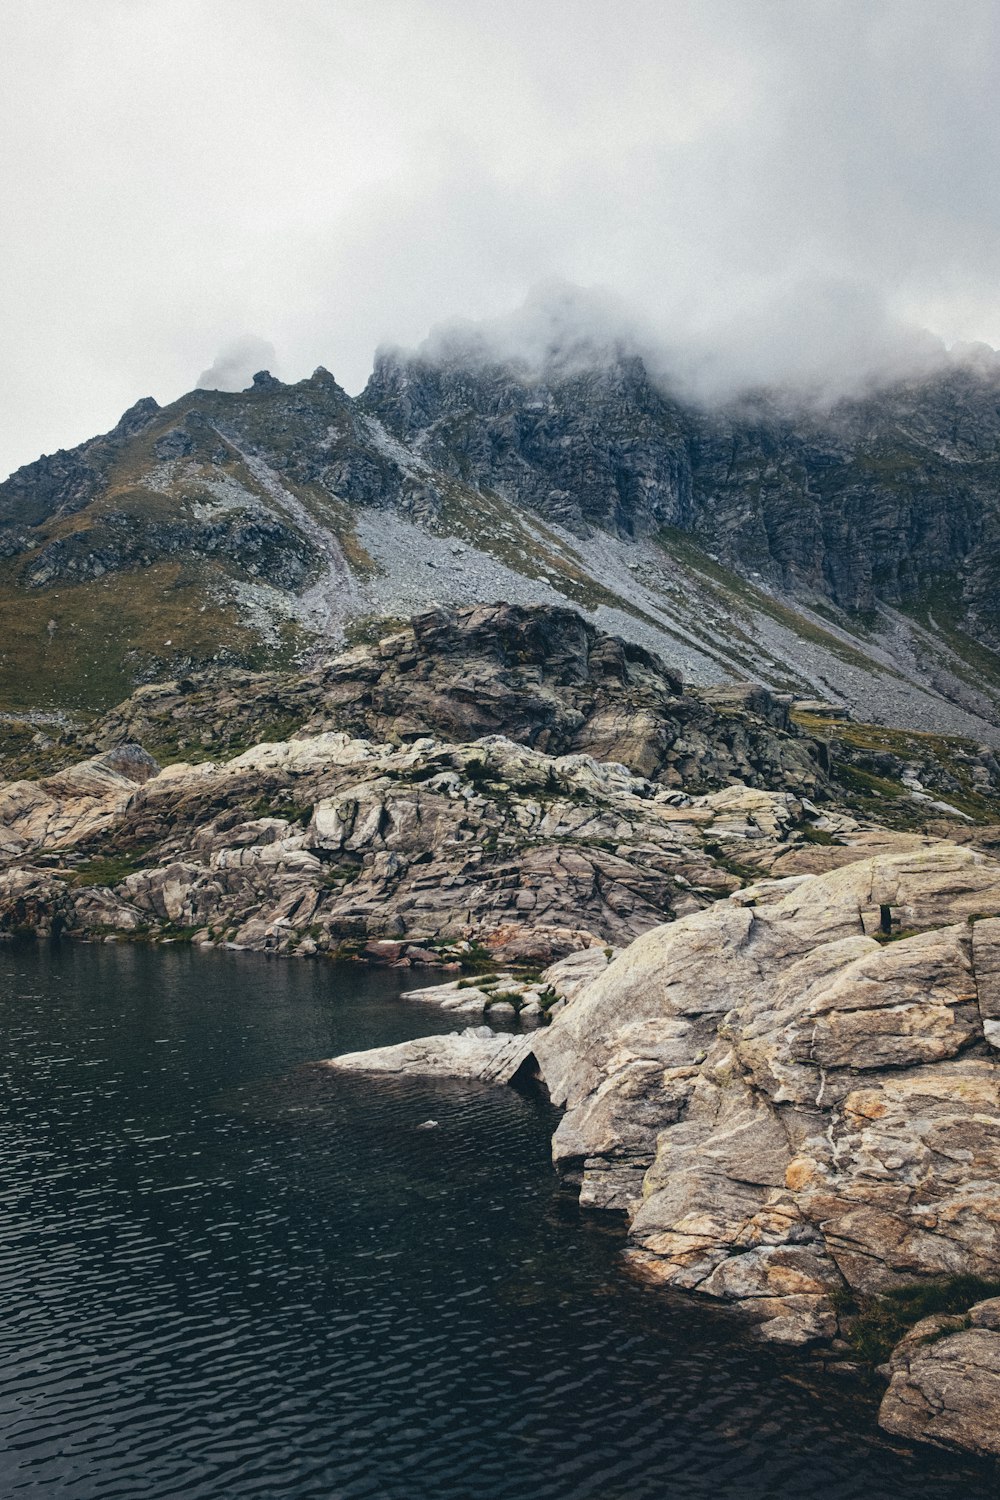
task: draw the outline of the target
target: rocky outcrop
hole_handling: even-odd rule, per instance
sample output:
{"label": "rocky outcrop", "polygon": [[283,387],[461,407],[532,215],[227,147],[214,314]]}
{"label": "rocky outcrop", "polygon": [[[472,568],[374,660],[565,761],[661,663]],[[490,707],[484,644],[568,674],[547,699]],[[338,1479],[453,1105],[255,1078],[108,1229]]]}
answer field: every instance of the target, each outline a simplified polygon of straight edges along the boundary
{"label": "rocky outcrop", "polygon": [[[795,1342],[833,1331],[830,1294],[841,1286],[877,1293],[909,1277],[987,1274],[1000,1263],[1000,1194],[983,1188],[1000,1130],[1000,1071],[984,1034],[973,961],[974,914],[1000,910],[1000,865],[968,851],[944,846],[858,862],[827,874],[740,892],[731,901],[640,937],[536,1042],[535,1055],[554,1100],[566,1109],[554,1141],[555,1158],[580,1175],[585,1201],[630,1213],[633,1262],[646,1276],[743,1304],[764,1322],[769,1336]],[[898,922],[906,936],[880,946],[883,927]]]}
{"label": "rocky outcrop", "polygon": [[[500,962],[546,963],[589,945],[620,945],[669,916],[701,907],[740,884],[717,856],[723,847],[753,846],[756,861],[787,852],[830,817],[790,796],[736,788],[694,799],[587,755],[550,756],[494,735],[462,746],[421,739],[404,748],[322,733],[260,745],[220,765],[175,763],[141,784],[94,761],[62,774],[63,800],[38,784],[32,802],[19,782],[1,791],[17,814],[12,852],[23,884],[34,856],[40,901],[54,878],[66,881],[69,930],[177,932],[272,951],[313,953],[350,945],[377,958],[372,942],[396,942],[393,961],[441,957],[433,950],[456,942],[485,944]],[[99,776],[113,780],[95,804],[90,785]],[[92,867],[107,883],[96,886],[86,878]]]}
{"label": "rocky outcrop", "polygon": [[140,746],[128,743],[40,780],[0,783],[0,857],[18,856],[39,849],[57,850],[72,847],[100,835],[123,814],[134,792],[160,771],[156,762]]}
{"label": "rocky outcrop", "polygon": [[[486,1017],[491,1021],[517,1018],[522,1025],[534,1026],[553,1018],[603,971],[620,950],[592,943],[581,947],[549,966],[541,977],[511,971],[491,973],[474,980],[466,978],[406,991],[407,1001],[431,1004],[453,1014]],[[369,944],[368,951],[374,958],[375,950],[390,947],[399,950],[401,945]]]}
{"label": "rocky outcrop", "polygon": [[[0,618],[16,624],[20,650],[0,664],[0,694],[13,703],[103,709],[130,685],[226,665],[249,669],[300,659],[305,647],[325,650],[376,617],[399,617],[430,606],[496,599],[576,603],[635,642],[672,654],[703,685],[751,676],[810,700],[832,695],[871,716],[918,729],[960,730],[996,744],[998,677],[996,450],[998,437],[996,361],[973,368],[947,364],[918,384],[895,387],[825,410],[765,394],[711,412],[678,397],[628,348],[566,348],[559,340],[536,369],[458,345],[429,357],[383,356],[364,395],[352,400],[324,369],[290,387],[268,376],[243,392],[194,391],[165,408],[141,401],[111,433],[25,467],[0,486]],[[120,628],[104,629],[108,609]]]}
{"label": "rocky outcrop", "polygon": [[[59,922],[72,932],[138,932],[291,953],[357,951],[382,962],[460,962],[454,944],[483,944],[499,963],[544,964],[588,947],[623,946],[650,927],[706,906],[754,875],[798,875],[831,867],[869,851],[934,847],[934,839],[873,828],[806,798],[734,784],[696,797],[672,788],[678,767],[668,751],[657,780],[583,753],[553,754],[493,734],[460,744],[424,737],[389,744],[322,729],[263,743],[221,762],[174,762],[158,773],[146,752],[122,746],[40,781],[0,784],[0,800],[7,809],[7,863],[21,867],[9,920],[0,894],[0,924],[24,926],[24,880],[39,914],[60,879]],[[587,731],[586,707],[602,713],[602,678],[590,665],[608,642],[569,618],[566,649],[553,629],[546,672],[517,663],[509,640],[501,664],[481,611],[456,625],[434,619],[432,630],[483,632],[483,673],[465,695],[442,673],[414,671],[408,701],[415,716],[426,699],[423,720],[388,720],[412,734],[428,719],[461,733],[460,706],[467,701],[471,729],[479,726],[485,681],[497,680],[516,707],[520,693],[546,693],[550,711],[533,737],[553,749]],[[654,662],[644,661],[639,677],[620,683],[619,722],[664,723],[647,711],[642,694],[665,691]],[[754,730],[793,766],[813,766],[806,741],[781,735],[758,719]],[[353,666],[349,678],[359,720],[383,723],[389,709],[370,684],[363,698]],[[115,735],[152,726],[143,705],[158,692],[140,693],[116,719]],[[721,772],[733,742],[721,734],[705,758]],[[521,611],[499,611],[521,642]],[[660,714],[687,709],[667,693]],[[166,691],[168,705],[191,696],[181,687]],[[559,695],[567,678],[583,708]],[[386,665],[368,653],[362,658],[377,675]],[[710,713],[700,709],[706,739],[714,730]],[[398,944],[386,960],[371,944]],[[309,722],[326,724],[329,708]],[[408,678],[395,654],[396,677]]]}
{"label": "rocky outcrop", "polygon": [[962,1316],[935,1315],[919,1321],[897,1347],[890,1361],[890,1383],[881,1403],[879,1423],[891,1433],[989,1457],[1000,1457],[1000,1298],[991,1298],[975,1304]]}
{"label": "rocky outcrop", "polygon": [[[586,956],[592,978],[531,1045],[541,1076],[563,1115],[553,1142],[555,1160],[579,1177],[584,1202],[629,1213],[633,1264],[654,1279],[746,1305],[771,1337],[798,1343],[835,1327],[830,1294],[841,1287],[874,1294],[913,1278],[989,1274],[1000,1268],[1000,1191],[994,1182],[1000,1125],[1000,1064],[984,1033],[982,1010],[991,1007],[990,980],[981,995],[974,955],[991,975],[1000,921],[973,919],[982,910],[1000,911],[1000,865],[967,850],[945,846],[861,861],[829,873],[753,887],[684,920],[648,931],[611,962]],[[901,936],[882,932],[886,922],[904,924]]]}
{"label": "rocky outcrop", "polygon": [[[410,627],[302,673],[206,676],[141,689],[75,742],[93,755],[34,780],[0,783],[5,832],[0,859],[39,868],[33,900],[44,905],[53,870],[67,883],[59,917],[70,930],[197,935],[198,940],[302,954],[398,942],[393,962],[418,962],[453,943],[484,943],[500,962],[545,963],[590,946],[622,946],[653,925],[703,907],[753,875],[805,873],[856,857],[864,848],[924,847],[927,837],[868,827],[830,804],[837,791],[820,746],[790,723],[787,703],[757,689],[719,707],[694,697],[654,655],[596,630],[571,610],[500,605],[419,616]],[[30,738],[23,759],[71,754],[73,737],[38,745]],[[221,758],[185,760],[177,755],[205,745]],[[169,763],[161,772],[138,738]]]}
{"label": "rocky outcrop", "polygon": [[376,642],[327,659],[307,672],[259,674],[215,673],[143,688],[98,721],[78,741],[80,750],[105,750],[126,741],[138,742],[173,759],[182,751],[218,753],[266,738],[282,738],[294,728],[307,735],[335,729],[366,739],[404,743],[428,736],[460,744],[496,733],[553,755],[576,753],[625,764],[633,773],[672,785],[709,787],[735,780],[817,796],[830,787],[824,748],[790,722],[787,703],[759,687],[726,704],[725,712],[685,691],[678,675],[653,653],[596,629],[571,609],[500,604],[427,612]]}
{"label": "rocky outcrop", "polygon": [[[990,549],[996,533],[996,509],[986,475],[996,456],[997,368],[945,368],[925,381],[880,391],[824,412],[759,395],[724,409],[707,412],[683,403],[632,353],[566,359],[558,349],[540,369],[530,371],[471,346],[423,356],[382,354],[360,403],[438,469],[508,495],[574,531],[597,527],[631,537],[669,526],[700,534],[713,553],[784,588],[813,590],[848,608],[870,608],[878,600],[896,603],[928,587],[970,558],[976,604],[985,603],[987,580],[995,581]],[[995,605],[989,604],[989,632],[995,644]]]}
{"label": "rocky outcrop", "polygon": [[[914,1286],[980,1287],[1000,1277],[1000,1067],[992,1027],[1000,946],[1000,864],[974,851],[943,843],[869,857],[827,872],[762,882],[672,924],[653,928],[592,974],[547,1026],[526,1039],[538,1075],[563,1112],[552,1143],[555,1162],[578,1181],[583,1205],[623,1212],[629,1221],[627,1260],[644,1279],[717,1299],[750,1318],[764,1338],[791,1345],[828,1341],[851,1331],[851,1305]],[[979,1302],[965,1314],[919,1322],[893,1354],[881,1420],[893,1432],[983,1453],[1000,1452],[994,1432],[1000,1389],[1000,1300]],[[435,1039],[424,1039],[421,1067],[435,1054]]]}
{"label": "rocky outcrop", "polygon": [[[340,1059],[341,1068],[504,1081],[536,1071],[563,1112],[552,1149],[588,1207],[619,1211],[629,1219],[629,1262],[639,1276],[723,1301],[753,1319],[765,1337],[794,1346],[843,1335],[849,1300],[878,1297],[908,1283],[996,1275],[1000,1266],[1000,862],[973,845],[867,823],[836,804],[837,787],[814,743],[790,728],[782,700],[751,693],[721,705],[692,699],[656,658],[594,630],[568,611],[493,607],[420,616],[411,627],[306,674],[242,682],[233,734],[254,736],[279,708],[298,728],[217,760],[157,762],[129,738],[140,732],[165,756],[207,721],[215,679],[141,691],[98,727],[97,754],[38,780],[0,784],[6,846],[0,853],[0,930],[218,943],[289,955],[350,954],[378,963],[474,969],[411,996],[462,1017],[535,1025],[502,1038],[481,1030]],[[952,1377],[969,1355],[971,1322],[899,1351],[887,1421],[913,1422],[921,1399],[933,1411],[959,1409],[961,1392]],[[945,1418],[925,1424],[933,1441],[953,1441]],[[487,732],[499,719],[509,721],[513,737]]]}

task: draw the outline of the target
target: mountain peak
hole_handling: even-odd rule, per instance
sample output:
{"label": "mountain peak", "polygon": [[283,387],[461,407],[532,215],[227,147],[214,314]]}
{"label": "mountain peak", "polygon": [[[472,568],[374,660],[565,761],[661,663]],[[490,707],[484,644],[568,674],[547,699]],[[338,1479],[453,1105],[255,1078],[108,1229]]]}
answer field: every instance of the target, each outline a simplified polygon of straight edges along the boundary
{"label": "mountain peak", "polygon": [[161,410],[158,402],[150,395],[137,401],[124,412],[113,430],[116,435],[127,436],[140,431],[156,418]]}

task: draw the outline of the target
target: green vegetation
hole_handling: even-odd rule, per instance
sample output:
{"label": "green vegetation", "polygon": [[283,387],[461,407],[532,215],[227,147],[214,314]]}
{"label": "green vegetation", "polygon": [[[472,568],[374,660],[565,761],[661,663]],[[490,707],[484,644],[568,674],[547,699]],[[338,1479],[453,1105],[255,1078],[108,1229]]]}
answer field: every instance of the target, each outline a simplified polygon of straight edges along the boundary
{"label": "green vegetation", "polygon": [[[716,865],[733,875],[744,885],[753,883],[760,879],[760,871],[738,861],[730,856],[720,844],[708,840],[703,846],[705,853],[709,854]],[[728,895],[728,888],[724,893]]]}
{"label": "green vegetation", "polygon": [[954,654],[945,664],[974,688],[981,688],[983,681],[1000,688],[1000,660],[995,653],[969,635],[964,628],[965,612],[961,596],[961,587],[957,579],[939,579],[920,595],[901,606],[903,611],[936,635],[941,637]]}
{"label": "green vegetation", "polygon": [[248,820],[274,818],[305,826],[310,821],[312,814],[312,805],[299,805],[292,802],[289,795],[280,793],[276,795],[263,795],[254,802],[248,805],[246,809]]}
{"label": "green vegetation", "polygon": [[66,877],[73,886],[96,886],[113,887],[135,872],[148,867],[153,846],[144,846],[120,853],[111,853],[92,857],[75,865]]}
{"label": "green vegetation", "polygon": [[810,844],[826,846],[839,844],[840,840],[825,830],[820,829],[809,823],[803,823],[796,830],[802,841]]}
{"label": "green vegetation", "polygon": [[897,782],[871,773],[845,761],[834,762],[834,773],[839,781],[850,791],[865,799],[884,799],[895,801],[906,797],[905,789]]}
{"label": "green vegetation", "polygon": [[891,932],[876,931],[871,934],[875,941],[883,945],[904,940],[919,935],[920,929],[914,928],[902,928]]}
{"label": "green vegetation", "polygon": [[489,765],[486,761],[478,758],[472,758],[465,763],[464,770],[465,777],[473,786],[481,788],[489,785],[495,789],[496,783],[492,782]]}
{"label": "green vegetation", "polygon": [[485,1007],[487,1011],[497,1004],[510,1004],[515,1010],[520,1011],[524,1003],[520,991],[514,990],[505,990],[492,993]]}
{"label": "green vegetation", "polygon": [[240,664],[256,668],[269,663],[289,662],[301,643],[291,624],[283,626],[283,645],[268,649],[241,620],[235,606],[219,602],[218,568],[198,561],[164,561],[80,583],[59,583],[48,589],[27,589],[19,582],[15,563],[0,564],[0,704],[7,709],[50,708],[84,712],[105,709],[127,697],[141,680],[168,677],[179,668],[220,660]]}
{"label": "green vegetation", "polygon": [[375,644],[383,638],[403,630],[409,622],[399,617],[370,614],[355,618],[345,626],[345,641],[347,646],[352,647]]}
{"label": "green vegetation", "polygon": [[974,1303],[1000,1294],[1000,1281],[987,1280],[973,1275],[960,1275],[949,1279],[897,1288],[881,1296],[854,1294],[846,1290],[834,1296],[834,1305],[846,1328],[846,1337],[858,1361],[873,1367],[883,1364],[906,1333],[923,1318],[936,1314],[964,1314]]}
{"label": "green vegetation", "polygon": [[473,974],[485,973],[496,970],[496,963],[493,955],[490,950],[477,943],[471,943],[467,950],[459,953],[458,957],[463,971]]}
{"label": "green vegetation", "polygon": [[866,814],[892,821],[892,826],[923,827],[928,817],[946,816],[910,799],[905,788],[899,782],[869,769],[888,755],[900,763],[917,765],[929,795],[948,803],[978,823],[1000,822],[1000,797],[978,789],[971,773],[979,754],[979,746],[969,738],[893,728],[867,723],[832,719],[821,714],[794,713],[794,721],[813,738],[827,741],[831,747],[834,774]]}
{"label": "green vegetation", "polygon": [[340,889],[358,879],[361,873],[361,863],[330,863],[325,865],[322,873],[321,882],[326,889]]}

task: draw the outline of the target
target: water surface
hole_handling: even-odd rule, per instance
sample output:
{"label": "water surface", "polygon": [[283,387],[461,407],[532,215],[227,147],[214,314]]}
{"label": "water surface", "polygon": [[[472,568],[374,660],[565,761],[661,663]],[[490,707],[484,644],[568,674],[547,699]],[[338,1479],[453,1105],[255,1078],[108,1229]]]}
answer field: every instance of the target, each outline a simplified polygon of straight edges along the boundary
{"label": "water surface", "polygon": [[58,1500],[266,1497],[270,1500],[585,1500],[836,1500],[995,1497],[994,1469],[893,1445],[876,1432],[873,1400],[810,1366],[751,1346],[721,1317],[633,1285],[617,1264],[618,1233],[582,1216],[549,1167],[550,1111],[508,1089],[334,1076],[306,1065],[332,1053],[455,1027],[440,1011],[398,997],[399,974],[175,948],[0,946],[0,1203],[0,1495]]}

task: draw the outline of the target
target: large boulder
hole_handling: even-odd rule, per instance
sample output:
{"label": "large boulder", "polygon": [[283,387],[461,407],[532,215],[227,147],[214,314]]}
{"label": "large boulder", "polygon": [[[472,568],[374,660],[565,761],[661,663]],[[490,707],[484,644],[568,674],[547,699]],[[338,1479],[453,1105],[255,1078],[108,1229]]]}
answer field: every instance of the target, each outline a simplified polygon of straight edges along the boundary
{"label": "large boulder", "polygon": [[632,1263],[649,1278],[737,1303],[761,1323],[766,1336],[794,1343],[826,1336],[834,1330],[834,1294],[847,1288],[874,1294],[911,1279],[1000,1272],[1000,1067],[984,1031],[984,1011],[995,1004],[990,977],[981,998],[973,956],[974,936],[984,976],[1000,958],[1000,922],[969,922],[977,914],[1000,912],[1000,865],[966,849],[943,845],[871,859],[762,890],[759,906],[752,890],[640,936],[532,1044],[551,1098],[565,1110],[553,1142],[556,1161],[579,1178],[584,1202],[628,1212]]}
{"label": "large boulder", "polygon": [[963,1316],[934,1315],[919,1322],[895,1350],[890,1361],[891,1381],[880,1406],[879,1424],[894,1434],[950,1448],[959,1448],[990,1457],[1000,1456],[1000,1297],[978,1302]]}
{"label": "large boulder", "polygon": [[0,783],[0,856],[19,857],[39,849],[63,850],[105,831],[123,814],[135,792],[160,772],[156,761],[138,745],[126,744],[37,781],[22,780]]}

